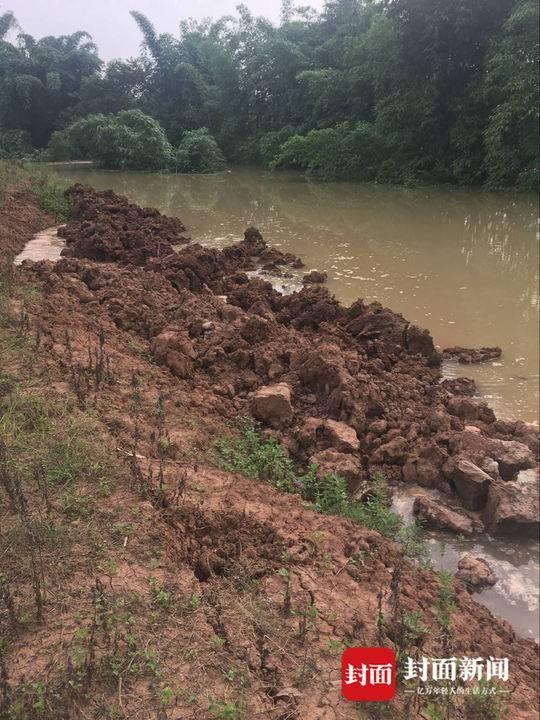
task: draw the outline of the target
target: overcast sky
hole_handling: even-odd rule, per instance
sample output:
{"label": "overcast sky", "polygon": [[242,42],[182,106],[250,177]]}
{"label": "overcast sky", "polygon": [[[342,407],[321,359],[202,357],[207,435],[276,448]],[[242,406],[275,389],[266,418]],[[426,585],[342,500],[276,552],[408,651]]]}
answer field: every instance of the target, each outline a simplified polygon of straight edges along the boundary
{"label": "overcast sky", "polygon": [[[159,32],[177,33],[179,21],[191,17],[198,19],[233,14],[239,0],[13,0],[0,0],[0,14],[8,10],[12,10],[24,32],[37,38],[47,35],[69,34],[77,30],[85,30],[91,34],[102,58],[108,60],[117,57],[127,58],[138,54],[141,36],[129,14],[129,10],[138,10],[147,15]],[[281,0],[244,0],[246,4],[254,14],[264,15],[275,22],[279,19]],[[312,0],[303,3],[319,9],[324,0]]]}

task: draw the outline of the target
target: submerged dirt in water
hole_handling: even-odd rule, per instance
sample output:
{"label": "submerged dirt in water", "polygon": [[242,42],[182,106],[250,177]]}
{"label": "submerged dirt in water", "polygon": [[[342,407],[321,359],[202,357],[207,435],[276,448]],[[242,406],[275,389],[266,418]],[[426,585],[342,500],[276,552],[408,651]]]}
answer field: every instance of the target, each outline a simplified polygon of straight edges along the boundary
{"label": "submerged dirt in water", "polygon": [[[508,620],[520,635],[538,640],[540,633],[538,612],[539,607],[538,581],[540,569],[539,547],[537,541],[518,538],[508,540],[486,536],[477,536],[472,538],[458,537],[454,534],[440,531],[434,532],[425,530],[424,535],[433,567],[437,570],[446,570],[455,574],[460,558],[466,553],[470,553],[487,561],[497,577],[497,584],[474,595],[475,599],[484,604],[496,614]],[[419,495],[428,495],[438,502],[444,502],[436,492],[416,487],[399,486],[393,493],[393,508],[408,524],[415,520],[413,509],[414,499]]]}

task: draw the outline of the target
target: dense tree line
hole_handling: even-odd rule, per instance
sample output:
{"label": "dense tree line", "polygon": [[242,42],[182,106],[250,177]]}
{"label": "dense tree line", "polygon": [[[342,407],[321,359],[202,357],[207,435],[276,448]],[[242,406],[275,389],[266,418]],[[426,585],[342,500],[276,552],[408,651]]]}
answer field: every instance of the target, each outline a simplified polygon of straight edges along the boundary
{"label": "dense tree line", "polygon": [[[534,188],[538,178],[538,0],[328,0],[321,14],[283,0],[281,22],[277,27],[239,5],[236,16],[205,22],[182,22],[177,34],[157,34],[150,21],[137,11],[131,13],[143,36],[141,56],[127,61],[116,60],[104,66],[90,38],[83,31],[67,37],[47,37],[37,41],[21,32],[14,44],[5,39],[17,23],[11,12],[0,16],[0,148],[45,147],[52,135],[51,152],[96,154],[87,142],[93,137],[107,157],[96,158],[104,165],[118,167],[154,167],[188,170],[221,168],[223,161],[301,168],[329,179],[361,179],[410,184],[444,182]],[[86,147],[77,146],[77,137],[85,137]]]}

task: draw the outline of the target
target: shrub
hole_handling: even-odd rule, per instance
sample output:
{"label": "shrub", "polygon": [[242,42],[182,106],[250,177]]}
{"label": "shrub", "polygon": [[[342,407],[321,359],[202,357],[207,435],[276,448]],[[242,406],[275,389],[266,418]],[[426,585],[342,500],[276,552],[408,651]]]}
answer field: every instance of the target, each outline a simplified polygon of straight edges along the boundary
{"label": "shrub", "polygon": [[176,170],[180,172],[206,173],[218,171],[224,168],[225,162],[221,151],[215,139],[205,127],[200,129],[185,132],[176,153],[175,164]]}
{"label": "shrub", "polygon": [[173,161],[174,152],[163,129],[157,121],[138,110],[121,111],[116,115],[91,115],[77,121],[61,132],[54,133],[47,149],[49,158],[53,160],[78,159],[92,159],[102,167],[110,169],[153,170],[167,169]]}
{"label": "shrub", "polygon": [[52,133],[46,151],[46,158],[51,161],[65,161],[75,159],[81,159],[78,154],[74,152],[73,143],[69,135],[66,131],[56,131]]}
{"label": "shrub", "polygon": [[348,502],[346,483],[344,478],[334,473],[320,475],[317,465],[312,465],[307,475],[301,478],[302,486],[302,495],[313,504],[315,508],[318,512],[335,514],[342,514],[345,506]]}
{"label": "shrub", "polygon": [[373,180],[386,152],[384,143],[372,125],[364,121],[355,124],[343,123],[334,127],[311,131],[304,136],[294,135],[288,138],[280,147],[274,158],[272,166],[304,169],[311,173],[315,173],[327,180],[344,180],[348,179]]}
{"label": "shrub", "polygon": [[58,221],[66,220],[69,214],[71,204],[64,194],[65,187],[55,178],[41,170],[35,170],[31,172],[31,189],[37,200],[41,209],[51,214]]}
{"label": "shrub", "polygon": [[5,128],[0,128],[0,159],[18,159],[25,157],[33,152],[29,134],[22,130]]}
{"label": "shrub", "polygon": [[265,167],[271,167],[272,163],[279,152],[282,145],[295,133],[291,126],[287,126],[278,131],[271,131],[261,136],[258,143],[259,157]]}
{"label": "shrub", "polygon": [[264,441],[257,432],[251,420],[246,419],[242,436],[234,439],[222,439],[217,442],[217,448],[223,467],[232,472],[238,472],[254,479],[268,482],[278,489],[290,492],[297,491],[296,477],[292,461],[288,458],[280,444],[273,438]]}
{"label": "shrub", "polygon": [[388,496],[383,476],[378,474],[373,478],[372,488],[372,492],[366,501],[362,503],[348,503],[343,508],[342,513],[354,521],[359,524],[378,531],[382,534],[388,537],[395,538],[402,528],[402,521],[399,515],[390,508],[388,502]]}

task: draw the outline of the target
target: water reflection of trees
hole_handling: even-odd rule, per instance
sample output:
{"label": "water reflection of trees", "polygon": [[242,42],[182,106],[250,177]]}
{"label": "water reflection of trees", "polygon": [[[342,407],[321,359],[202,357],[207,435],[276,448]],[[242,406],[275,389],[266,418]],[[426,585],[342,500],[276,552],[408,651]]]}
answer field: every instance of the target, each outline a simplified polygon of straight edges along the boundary
{"label": "water reflection of trees", "polygon": [[88,168],[73,167],[59,170],[64,176],[103,188],[110,187],[142,205],[156,206],[166,213],[197,218],[198,229],[205,233],[240,235],[247,223],[255,222],[274,240],[292,235],[315,246],[335,246],[346,240],[353,244],[368,244],[375,249],[383,243],[413,253],[444,252],[456,263],[458,254],[462,256],[461,262],[480,271],[488,261],[492,275],[506,282],[512,277],[521,284],[520,302],[530,308],[538,298],[538,247],[535,241],[536,205],[532,197],[507,193],[495,194],[477,190],[454,188],[409,188],[310,181],[295,173],[274,173],[248,169],[235,169],[230,173],[202,176],[184,176],[96,171]]}

